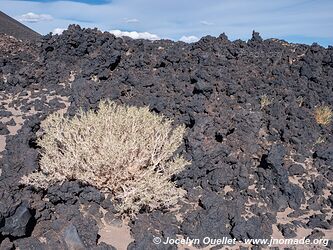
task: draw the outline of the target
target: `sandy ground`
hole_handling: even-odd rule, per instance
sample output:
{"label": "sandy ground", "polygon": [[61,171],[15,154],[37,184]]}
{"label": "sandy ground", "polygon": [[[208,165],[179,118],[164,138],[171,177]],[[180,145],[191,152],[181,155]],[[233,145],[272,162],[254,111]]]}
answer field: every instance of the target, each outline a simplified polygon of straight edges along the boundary
{"label": "sandy ground", "polygon": [[99,243],[104,242],[113,246],[120,250],[121,249],[127,249],[127,247],[134,239],[131,237],[129,225],[128,227],[126,221],[122,222],[117,220],[109,222],[102,218],[102,220],[99,226],[100,227],[99,234],[101,236],[99,239]]}
{"label": "sandy ground", "polygon": [[[129,243],[133,241],[130,235],[130,228],[124,224],[120,225],[103,224],[100,231],[101,236],[100,241],[110,244],[120,249],[126,249]],[[277,223],[272,226],[273,231],[272,238],[275,239],[285,239],[277,226],[279,224],[285,224],[292,223],[293,220],[297,220],[306,223],[311,215],[317,214],[321,213],[319,211],[309,210],[303,215],[296,218],[289,217],[287,216],[295,210],[289,208],[284,211],[277,213]],[[321,245],[294,245],[280,244],[278,245],[273,245],[270,247],[278,247],[281,249],[288,248],[296,250],[325,249],[325,246]],[[305,177],[309,180],[311,175],[318,175],[315,168],[313,167],[310,158],[304,163],[295,162],[292,158],[288,159],[294,163],[302,164],[307,171]],[[297,236],[292,239],[303,239],[310,235],[313,230],[301,227],[297,227],[296,232]],[[324,239],[333,239],[333,230],[328,230],[317,228],[325,234]],[[249,247],[249,245],[241,244],[237,243],[235,246],[225,246],[220,249],[238,250],[240,246]],[[183,250],[195,250],[199,248],[193,246],[183,245],[178,245],[178,249]],[[299,177],[291,176],[293,177],[289,177],[290,182],[301,186],[302,183]],[[330,186],[325,190],[323,195],[326,199],[330,194],[330,189],[332,189],[332,182]],[[264,204],[253,200],[248,203],[249,206],[256,204],[259,206],[264,206]],[[232,191],[231,186],[225,186],[225,192]],[[207,250],[211,249],[212,245],[199,249]],[[244,216],[248,218],[251,217],[251,213],[249,212]],[[303,204],[302,209],[306,210],[307,204]],[[331,212],[326,215],[328,216],[332,216],[332,209]],[[309,194],[306,194],[306,199],[310,198]],[[255,184],[251,188],[255,190]],[[179,236],[179,238],[184,238],[183,236]],[[270,249],[266,247],[262,249]]]}
{"label": "sandy ground", "polygon": [[[4,123],[8,122],[13,118],[16,124],[15,126],[7,126],[11,136],[17,134],[21,128],[26,118],[37,113],[37,111],[33,108],[28,112],[24,112],[21,110],[21,106],[17,106],[15,101],[26,99],[26,100],[33,101],[42,97],[31,97],[33,93],[31,91],[27,91],[27,95],[21,97],[19,93],[12,95],[5,94],[0,92],[0,100],[6,111],[10,111],[13,115],[9,117],[0,117],[0,121]],[[99,224],[100,229],[99,234],[100,235],[99,242],[103,242],[112,245],[118,249],[126,249],[127,247],[133,240],[130,233],[130,229],[127,225],[126,220],[122,223],[118,221],[107,221],[103,218]],[[273,225],[273,233],[272,238],[277,239],[282,239],[284,238],[281,233],[277,228],[277,224],[284,224],[290,223],[295,219],[300,220],[306,223],[310,216],[319,212],[310,210],[302,216],[297,218],[291,218],[286,215],[294,211],[291,209],[286,209],[285,211],[277,214],[278,223]],[[295,162],[291,157],[287,160],[293,163],[301,164],[307,171],[304,177],[308,180],[318,175],[309,158],[305,163]],[[296,239],[301,239],[307,237],[313,230],[298,227],[297,230],[297,235]],[[49,101],[55,98],[60,98],[67,107],[58,112],[65,112],[69,106],[68,98],[56,95],[49,94],[46,98]],[[277,246],[281,248],[286,247],[290,247],[293,249],[324,249],[323,247],[315,246],[301,246],[279,245]],[[6,139],[8,135],[0,135],[0,158],[2,157],[1,152],[5,150],[6,144]],[[333,230],[328,230],[318,229],[325,233],[325,239],[333,239]],[[293,176],[288,179],[295,184],[301,186],[302,182],[300,177]],[[333,189],[333,184],[331,183],[325,191],[323,195],[326,199],[330,194],[330,189]],[[228,249],[233,250],[246,245],[242,244],[237,244],[233,246],[224,247],[221,249]],[[250,200],[248,206],[255,204],[261,207],[265,205],[255,200]],[[179,249],[186,249],[193,250],[198,248],[191,246],[178,245]],[[227,192],[232,191],[231,186],[226,186],[224,191]],[[248,213],[244,215],[245,219],[251,217],[251,213],[249,210]],[[249,187],[255,191],[257,186],[253,185]],[[202,249],[209,249],[213,246],[208,246]],[[331,212],[326,216],[332,216],[332,209]],[[306,194],[308,199],[310,198],[310,194]],[[307,205],[303,204],[303,209],[305,209]],[[34,93],[38,92],[38,90],[34,90]],[[105,214],[105,210],[101,212]],[[177,218],[181,221],[181,217]],[[71,78],[75,77],[73,74]],[[0,169],[0,176],[1,174],[1,167]],[[184,238],[181,235],[180,238]]]}
{"label": "sandy ground", "polygon": [[[20,96],[21,92],[14,95],[10,95],[0,92],[0,98],[1,104],[5,107],[5,111],[8,111],[12,113],[12,116],[8,117],[0,117],[0,121],[4,123],[8,122],[13,118],[16,124],[17,125],[11,126],[6,126],[10,132],[9,136],[10,135],[15,135],[21,128],[23,124],[28,117],[39,112],[33,108],[27,112],[23,112],[21,109],[22,106],[17,106],[15,101],[27,99],[29,102],[37,99],[41,99],[41,97],[35,98],[31,98],[32,92],[27,90],[27,96]],[[62,96],[56,95],[47,95],[46,98],[48,102],[55,98],[59,98],[66,105],[66,109],[59,110],[59,112],[66,112],[69,105],[68,98]],[[5,150],[6,144],[6,139],[8,135],[0,135],[0,158],[2,157],[1,152]],[[37,90],[35,93],[39,91]]]}

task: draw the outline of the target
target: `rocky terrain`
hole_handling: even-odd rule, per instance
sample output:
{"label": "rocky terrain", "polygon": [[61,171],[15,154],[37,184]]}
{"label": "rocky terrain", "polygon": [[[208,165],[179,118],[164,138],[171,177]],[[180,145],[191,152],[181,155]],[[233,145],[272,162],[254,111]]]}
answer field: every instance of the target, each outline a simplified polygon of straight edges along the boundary
{"label": "rocky terrain", "polygon": [[[116,37],[109,33],[72,25],[60,36],[47,35],[34,42],[24,42],[6,35],[0,37],[0,249],[127,249],[184,249],[183,246],[154,244],[153,237],[168,238],[185,237],[201,239],[205,237],[217,238],[228,237],[239,241],[251,238],[290,238],[331,239],[327,246],[312,246],[308,249],[333,248],[333,124],[322,125],[317,123],[314,114],[315,108],[322,105],[333,107],[333,47],[326,48],[316,45],[291,44],[277,39],[263,40],[256,31],[249,41],[231,41],[223,34],[216,38],[208,36],[195,43],[189,44],[166,40],[150,41]],[[38,169],[39,150],[36,141],[40,135],[39,124],[49,113],[61,110],[72,117],[79,109],[95,109],[100,101],[107,98],[125,104],[150,107],[151,111],[164,115],[186,125],[187,129],[182,152],[193,163],[173,180],[187,191],[186,199],[170,210],[148,212],[144,210],[135,218],[122,221],[116,217],[112,202],[95,188],[72,181],[53,186],[46,191],[40,191],[19,184],[20,177]],[[259,249],[268,247],[263,245],[251,246],[221,246],[212,249]],[[305,246],[288,246],[292,249],[305,249]]]}

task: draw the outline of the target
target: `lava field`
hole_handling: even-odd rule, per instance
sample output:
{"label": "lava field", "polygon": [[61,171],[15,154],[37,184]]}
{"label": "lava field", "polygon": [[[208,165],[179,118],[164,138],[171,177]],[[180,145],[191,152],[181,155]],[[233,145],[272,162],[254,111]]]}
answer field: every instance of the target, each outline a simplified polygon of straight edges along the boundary
{"label": "lava field", "polygon": [[[116,37],[107,32],[72,25],[61,35],[46,35],[33,42],[23,41],[0,34],[0,249],[143,249],[184,249],[176,245],[154,244],[153,237],[175,238],[179,236],[199,239],[228,237],[240,240],[261,238],[321,238],[330,239],[326,248],[333,248],[333,122],[325,125],[317,123],[314,113],[317,107],[326,106],[333,108],[333,47],[324,48],[318,45],[291,44],[277,39],[264,40],[255,31],[249,41],[230,41],[223,33],[218,38],[207,36],[195,43],[174,42],[169,40],[150,41]],[[188,193],[174,208],[154,211],[141,211],[137,217],[122,221],[116,216],[113,204],[107,196],[93,187],[72,180],[40,191],[18,183],[22,177],[39,168],[39,151],[36,141],[40,135],[40,123],[52,112],[61,111],[72,117],[80,109],[96,109],[100,101],[108,98],[120,104],[150,107],[151,111],[173,119],[176,124],[186,124],[186,134],[180,151],[192,163],[172,180]],[[226,246],[218,245],[211,249],[262,249],[268,247],[264,245],[246,246],[242,245]],[[208,247],[200,244],[194,247]]]}

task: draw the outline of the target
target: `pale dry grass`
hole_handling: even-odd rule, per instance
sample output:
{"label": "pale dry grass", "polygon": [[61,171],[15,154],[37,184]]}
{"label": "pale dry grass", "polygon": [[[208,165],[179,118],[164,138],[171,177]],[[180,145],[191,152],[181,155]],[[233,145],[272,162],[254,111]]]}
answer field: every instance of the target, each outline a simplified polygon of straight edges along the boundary
{"label": "pale dry grass", "polygon": [[318,108],[317,106],[314,112],[314,115],[317,123],[323,125],[327,125],[332,121],[333,115],[332,109],[328,106],[319,106]]}
{"label": "pale dry grass", "polygon": [[122,106],[117,105],[113,102],[101,102],[97,112],[91,111],[85,113],[81,111],[74,118],[69,119],[58,113],[51,114],[41,125],[45,133],[38,143],[41,148],[40,170],[22,178],[22,183],[44,188],[56,183],[68,180],[78,180],[96,187],[106,192],[110,191],[120,213],[137,213],[143,206],[152,209],[174,205],[180,197],[184,196],[184,190],[177,188],[170,179],[173,175],[183,170],[185,166],[189,163],[181,156],[174,153],[182,143],[185,130],[185,126],[172,127],[172,120],[151,113],[147,107],[142,108]]}
{"label": "pale dry grass", "polygon": [[266,95],[262,95],[260,98],[260,103],[261,109],[263,109],[267,106],[269,106],[272,102],[272,100],[265,94]]}

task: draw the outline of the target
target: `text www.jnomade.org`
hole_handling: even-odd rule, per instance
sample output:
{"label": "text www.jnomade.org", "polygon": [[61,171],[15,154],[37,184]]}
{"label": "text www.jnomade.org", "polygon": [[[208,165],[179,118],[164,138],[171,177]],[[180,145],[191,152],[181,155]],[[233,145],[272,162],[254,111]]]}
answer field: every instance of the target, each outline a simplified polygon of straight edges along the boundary
{"label": "text www.jnomade.org", "polygon": [[312,239],[312,240],[304,238],[298,239],[277,239],[273,238],[267,239],[245,239],[241,241],[231,238],[226,237],[218,238],[205,237],[201,239],[197,238],[192,239],[188,237],[180,238],[172,238],[168,237],[164,239],[157,237],[153,237],[153,243],[157,245],[159,244],[170,245],[184,245],[189,246],[202,244],[200,245],[233,245],[237,244],[254,245],[265,245],[269,246],[280,245],[318,245],[327,246],[329,242],[329,239]]}

